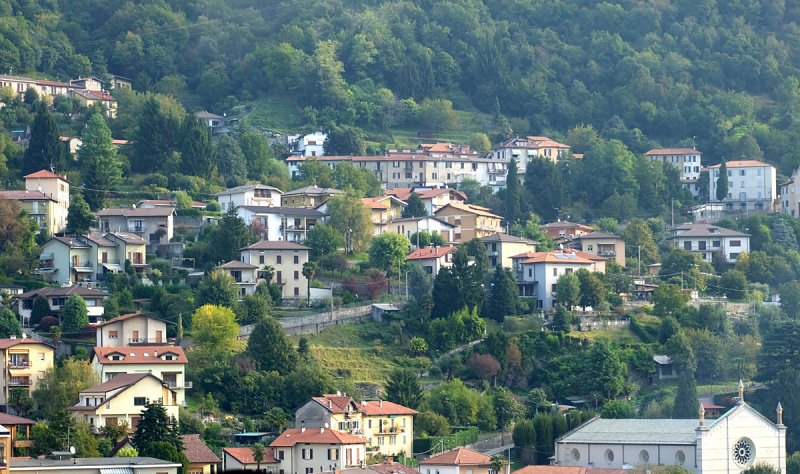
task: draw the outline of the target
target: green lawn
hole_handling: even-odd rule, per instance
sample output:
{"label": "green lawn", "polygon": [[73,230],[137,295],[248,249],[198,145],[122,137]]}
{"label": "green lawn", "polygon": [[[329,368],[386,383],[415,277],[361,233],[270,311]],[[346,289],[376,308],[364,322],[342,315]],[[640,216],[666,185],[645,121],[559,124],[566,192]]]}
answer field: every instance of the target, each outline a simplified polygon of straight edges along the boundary
{"label": "green lawn", "polygon": [[496,321],[488,318],[485,319],[488,332],[499,331],[501,330],[508,334],[520,334],[534,330],[540,330],[542,325],[542,319],[537,316],[526,315],[528,316],[508,316],[502,325]]}
{"label": "green lawn", "polygon": [[233,109],[232,114],[240,116],[244,124],[263,129],[283,133],[294,133],[303,125],[302,110],[293,102],[283,97],[275,97],[271,96],[260,99],[249,104],[241,109]]}

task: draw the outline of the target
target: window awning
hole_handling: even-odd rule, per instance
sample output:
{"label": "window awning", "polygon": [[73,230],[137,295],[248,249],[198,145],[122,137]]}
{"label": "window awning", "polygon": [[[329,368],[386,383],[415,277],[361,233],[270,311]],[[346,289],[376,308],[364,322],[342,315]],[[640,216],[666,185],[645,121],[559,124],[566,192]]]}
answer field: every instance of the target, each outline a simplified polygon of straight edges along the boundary
{"label": "window awning", "polygon": [[102,263],[102,266],[108,270],[109,270],[113,272],[119,272],[124,271],[124,269],[121,265],[117,264],[106,263]]}
{"label": "window awning", "polygon": [[76,266],[72,268],[79,273],[90,273],[94,270],[93,269],[92,267],[84,267]]}
{"label": "window awning", "polygon": [[40,268],[39,271],[41,273],[54,273],[59,269],[55,268]]}
{"label": "window awning", "polygon": [[114,467],[110,468],[99,468],[100,474],[134,474],[133,468],[128,467]]}
{"label": "window awning", "polygon": [[52,260],[54,259],[54,255],[53,252],[48,252],[40,254],[40,260]]}

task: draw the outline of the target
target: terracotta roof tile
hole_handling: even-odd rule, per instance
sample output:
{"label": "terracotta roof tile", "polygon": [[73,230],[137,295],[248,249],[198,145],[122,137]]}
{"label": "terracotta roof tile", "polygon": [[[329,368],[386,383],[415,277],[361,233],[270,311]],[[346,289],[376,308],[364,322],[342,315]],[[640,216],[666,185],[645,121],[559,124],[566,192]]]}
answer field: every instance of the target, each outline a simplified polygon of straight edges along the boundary
{"label": "terracotta roof tile", "polygon": [[652,149],[645,153],[646,156],[671,155],[702,155],[701,151],[691,148],[661,148],[657,149]]}
{"label": "terracotta roof tile", "polygon": [[64,180],[63,177],[48,170],[42,170],[24,176],[24,179],[35,178],[55,178]]}
{"label": "terracotta roof tile", "polygon": [[[253,456],[253,452],[252,448],[246,447],[228,447],[223,448],[223,452],[228,454],[242,464],[257,464]],[[275,457],[273,448],[265,448],[264,453],[264,458],[261,462],[261,464],[275,464],[279,462]]]}
{"label": "terracotta roof tile", "polygon": [[591,264],[593,261],[574,252],[550,251],[552,252],[536,252],[529,255],[527,259],[522,262],[524,264],[545,263],[568,264]]}
{"label": "terracotta roof tile", "polygon": [[371,401],[361,402],[358,406],[359,410],[366,415],[374,416],[377,415],[414,415],[418,413],[417,411],[399,404],[382,400],[380,401]]}
{"label": "terracotta roof tile", "polygon": [[55,198],[49,196],[38,190],[8,190],[6,191],[0,191],[0,198],[4,199],[17,201],[36,200],[47,200],[57,202]]}
{"label": "terracotta roof tile", "polygon": [[0,339],[0,349],[5,349],[26,343],[29,344],[39,344],[44,345],[50,347],[49,344],[43,341],[30,338],[23,338],[10,338]]}
{"label": "terracotta roof tile", "polygon": [[[97,357],[100,364],[187,364],[188,361],[182,347],[177,346],[143,346],[139,347],[94,347],[92,357]],[[178,357],[176,360],[165,360],[160,357],[165,354],[172,354]],[[122,360],[112,360],[108,358],[112,354],[121,354],[124,356]]]}
{"label": "terracotta roof tile", "polygon": [[465,212],[478,215],[486,217],[501,219],[503,218],[490,212],[488,212],[488,208],[472,205],[467,204],[463,204],[456,202],[451,202],[446,205],[438,210],[437,210],[435,214],[438,214],[448,207]]}
{"label": "terracotta roof tile", "polygon": [[330,394],[326,394],[320,397],[313,397],[311,399],[332,413],[345,413],[349,404],[354,403],[351,397],[344,395]]}
{"label": "terracotta roof tile", "polygon": [[304,245],[293,242],[285,241],[276,241],[262,240],[240,250],[309,250],[310,248]]}
{"label": "terracotta roof tile", "polygon": [[221,462],[221,461],[208,446],[204,443],[199,434],[187,434],[181,436],[184,448],[183,452],[190,463],[200,463],[217,464]]}
{"label": "terracotta roof tile", "polygon": [[442,257],[448,254],[457,250],[456,246],[445,246],[443,247],[427,247],[416,250],[407,256],[407,260],[426,259],[433,258]]}
{"label": "terracotta roof tile", "polygon": [[288,447],[293,446],[298,443],[321,444],[366,444],[366,439],[334,430],[322,428],[291,428],[280,434],[270,445],[272,447]]}
{"label": "terracotta roof tile", "polygon": [[491,457],[469,449],[459,447],[453,450],[420,461],[420,465],[479,465],[486,465],[491,464]]}
{"label": "terracotta roof tile", "polygon": [[[727,169],[728,168],[757,167],[770,167],[773,165],[755,160],[737,160],[726,162]],[[716,165],[710,166],[706,169],[717,169],[721,167],[721,163]]]}

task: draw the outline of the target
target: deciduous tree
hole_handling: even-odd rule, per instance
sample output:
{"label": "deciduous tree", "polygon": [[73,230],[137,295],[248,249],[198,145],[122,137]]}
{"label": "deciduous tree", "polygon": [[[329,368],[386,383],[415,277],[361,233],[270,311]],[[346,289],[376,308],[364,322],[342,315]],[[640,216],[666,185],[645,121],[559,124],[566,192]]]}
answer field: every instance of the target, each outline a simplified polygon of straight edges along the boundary
{"label": "deciduous tree", "polygon": [[198,306],[209,305],[223,306],[229,308],[234,308],[237,304],[239,292],[238,288],[234,280],[228,273],[221,269],[216,269],[204,276],[199,285],[197,291],[196,302]]}
{"label": "deciduous tree", "polygon": [[252,358],[259,370],[266,371],[275,371],[281,374],[286,374],[293,371],[299,359],[296,349],[287,336],[282,326],[273,317],[266,317],[257,323],[249,337],[246,352],[248,356]]}
{"label": "deciduous tree", "polygon": [[77,295],[72,295],[67,301],[61,316],[61,324],[63,332],[74,335],[89,325],[88,313],[88,309],[83,298]]}

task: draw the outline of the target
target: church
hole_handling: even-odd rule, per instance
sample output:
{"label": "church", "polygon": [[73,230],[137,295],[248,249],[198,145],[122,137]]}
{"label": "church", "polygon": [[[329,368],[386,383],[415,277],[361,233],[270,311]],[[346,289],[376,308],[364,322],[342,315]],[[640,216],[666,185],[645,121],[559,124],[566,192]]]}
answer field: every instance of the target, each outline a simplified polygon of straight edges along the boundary
{"label": "church", "polygon": [[786,428],[782,422],[782,408],[779,403],[776,412],[776,424],[745,403],[743,383],[739,384],[739,400],[736,405],[717,419],[706,422],[704,410],[700,404],[699,419],[607,419],[595,418],[555,440],[554,465],[625,469],[648,465],[675,465],[690,471],[704,474],[721,473],[738,473],[756,464],[768,464],[782,472],[786,472]]}

